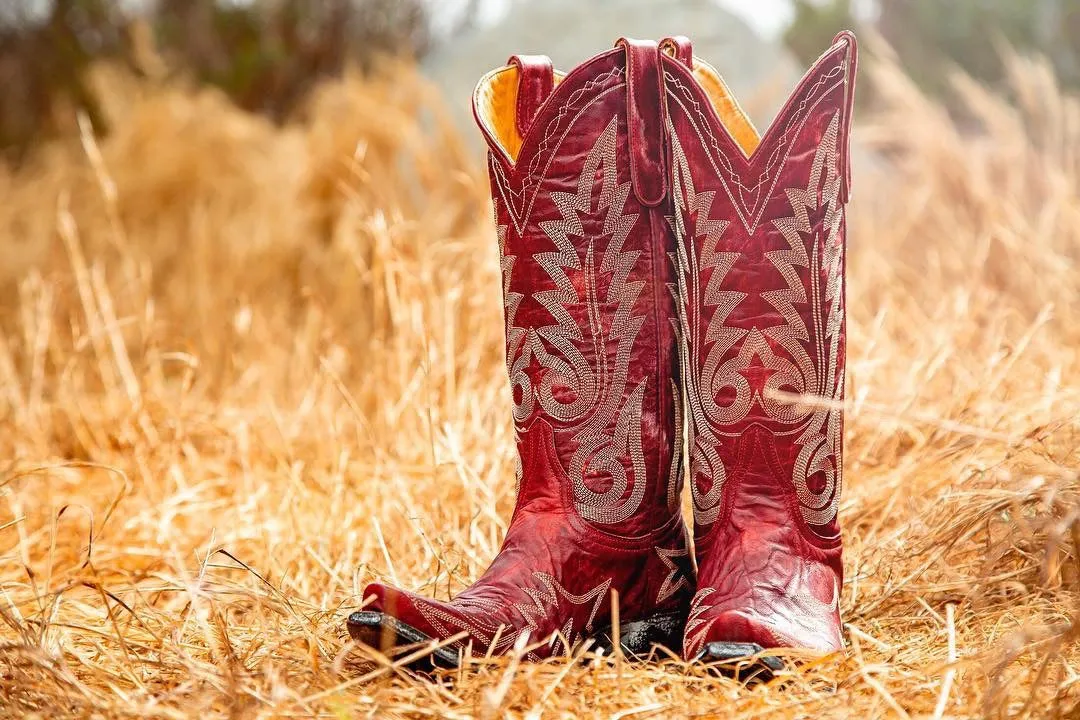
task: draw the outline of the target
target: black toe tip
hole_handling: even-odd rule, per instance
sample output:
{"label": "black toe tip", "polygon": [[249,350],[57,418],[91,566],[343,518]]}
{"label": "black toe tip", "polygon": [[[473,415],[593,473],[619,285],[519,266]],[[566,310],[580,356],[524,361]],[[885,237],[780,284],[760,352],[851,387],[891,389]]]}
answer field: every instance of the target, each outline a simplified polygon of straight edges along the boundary
{"label": "black toe tip", "polygon": [[384,628],[384,617],[381,612],[373,611],[358,611],[349,615],[346,624],[349,633],[353,640],[368,646],[385,650],[394,643],[391,638],[387,638]]}
{"label": "black toe tip", "polygon": [[717,666],[724,669],[731,668],[736,676],[745,679],[766,679],[783,670],[786,663],[778,656],[762,655],[764,649],[761,645],[754,643],[726,642],[711,642],[706,644],[698,659],[704,663]]}
{"label": "black toe tip", "polygon": [[350,629],[354,627],[361,628],[380,627],[382,624],[383,613],[376,611],[358,611],[350,614],[347,620],[347,624]]}
{"label": "black toe tip", "polygon": [[[379,611],[358,611],[350,614],[346,623],[350,636],[355,641],[394,656],[433,642],[433,638],[398,620],[392,616]],[[460,659],[458,651],[451,647],[440,647],[410,663],[411,669],[422,670],[430,669],[436,666],[453,668],[458,666]]]}

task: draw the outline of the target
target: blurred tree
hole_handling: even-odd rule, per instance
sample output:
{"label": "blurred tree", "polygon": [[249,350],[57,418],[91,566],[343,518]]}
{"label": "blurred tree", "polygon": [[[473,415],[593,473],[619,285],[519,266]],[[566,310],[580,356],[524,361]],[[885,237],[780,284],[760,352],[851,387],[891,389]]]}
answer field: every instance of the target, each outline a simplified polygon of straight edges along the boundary
{"label": "blurred tree", "polygon": [[242,3],[229,0],[156,0],[151,14],[137,19],[123,12],[124,0],[53,0],[41,18],[41,0],[0,0],[5,6],[0,27],[0,85],[4,92],[0,110],[0,152],[17,161],[31,145],[73,124],[75,108],[86,110],[99,132],[105,130],[99,104],[87,79],[87,68],[99,59],[126,63],[134,72],[146,72],[145,47],[139,48],[137,27],[149,28],[141,42],[163,60],[167,71],[192,76],[196,81],[220,87],[242,107],[281,120],[290,113],[320,78],[340,72],[347,63],[355,63],[366,72],[374,69],[377,58],[387,54],[417,57],[425,53],[430,43],[429,0],[254,0]]}
{"label": "blurred tree", "polygon": [[265,113],[276,119],[283,119],[319,78],[339,72],[350,60],[369,71],[378,56],[389,55],[419,56],[426,51],[428,39],[426,5],[420,0],[279,0],[248,5],[221,3],[211,0],[162,0],[155,18],[159,46],[167,55],[168,65],[192,72],[198,80],[221,87],[244,108]]}
{"label": "blurred tree", "polygon": [[811,0],[794,0],[794,17],[784,36],[784,41],[800,60],[807,64],[816,59],[829,44],[838,31],[855,27],[851,4],[851,0],[831,0],[827,3],[815,2]]}
{"label": "blurred tree", "polygon": [[1076,70],[1080,36],[1075,32],[1080,15],[1080,0],[981,0],[977,2],[952,2],[944,0],[881,0],[879,26],[883,35],[896,49],[906,66],[921,85],[933,91],[944,91],[947,85],[943,66],[954,63],[976,78],[989,83],[997,83],[1002,79],[1003,67],[1001,55],[1003,43],[1024,52],[1042,52],[1054,61],[1063,82],[1075,86],[1080,80]]}
{"label": "blurred tree", "polygon": [[43,133],[54,129],[60,120],[56,116],[65,109],[79,108],[88,114],[96,127],[105,127],[97,100],[87,85],[85,69],[93,58],[115,58],[123,54],[125,45],[120,16],[112,0],[55,0],[46,16],[36,23],[26,24],[29,9],[8,7],[8,24],[0,28],[0,86],[3,90],[3,101],[0,105],[0,150],[14,150],[17,156]]}

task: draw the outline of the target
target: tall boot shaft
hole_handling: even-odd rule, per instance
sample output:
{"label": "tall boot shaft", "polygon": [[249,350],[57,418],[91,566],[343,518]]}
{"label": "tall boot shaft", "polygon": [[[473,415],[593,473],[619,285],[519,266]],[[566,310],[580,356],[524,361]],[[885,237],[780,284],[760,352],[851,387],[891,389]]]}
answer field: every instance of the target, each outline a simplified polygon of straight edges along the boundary
{"label": "tall boot shaft", "polygon": [[686,630],[686,656],[697,657],[711,644],[738,643],[763,647],[791,646],[826,651],[842,647],[838,606],[842,576],[841,545],[837,517],[842,481],[843,402],[845,348],[845,207],[850,189],[848,150],[856,56],[854,36],[844,32],[806,74],[766,133],[759,137],[713,70],[683,50],[684,63],[667,76],[675,210],[671,222],[678,239],[678,294],[690,441],[690,479],[694,505],[699,587]]}
{"label": "tall boot shaft", "polygon": [[[565,488],[536,474],[523,478],[519,502],[562,501],[552,493],[565,493],[575,514],[601,531],[623,537],[641,537],[663,524],[676,507],[679,486],[676,413],[674,304],[666,286],[674,279],[668,227],[667,148],[657,46],[627,41],[561,79],[535,58],[512,58],[512,64],[487,76],[477,88],[476,119],[490,146],[489,167],[502,259],[507,341],[507,367],[514,395],[514,418],[520,444],[533,432],[552,433],[559,473],[565,475]],[[504,85],[517,82],[513,106]],[[558,96],[546,106],[542,99],[557,88]]]}

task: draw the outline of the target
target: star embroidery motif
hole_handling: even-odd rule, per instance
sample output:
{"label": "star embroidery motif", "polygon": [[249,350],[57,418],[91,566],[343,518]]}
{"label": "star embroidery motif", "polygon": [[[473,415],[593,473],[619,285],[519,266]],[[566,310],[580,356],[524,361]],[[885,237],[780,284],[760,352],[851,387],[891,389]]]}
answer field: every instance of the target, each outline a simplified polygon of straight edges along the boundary
{"label": "star embroidery motif", "polygon": [[763,394],[770,377],[778,371],[775,368],[767,367],[759,356],[755,354],[749,365],[737,371],[747,380],[754,395],[759,397]]}

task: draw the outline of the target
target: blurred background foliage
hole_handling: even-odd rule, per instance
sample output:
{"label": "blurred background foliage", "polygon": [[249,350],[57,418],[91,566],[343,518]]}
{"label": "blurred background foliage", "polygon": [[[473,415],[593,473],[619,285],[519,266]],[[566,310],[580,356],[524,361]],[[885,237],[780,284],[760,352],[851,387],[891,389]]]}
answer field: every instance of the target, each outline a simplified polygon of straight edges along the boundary
{"label": "blurred background foliage", "polygon": [[[959,68],[977,80],[1000,89],[1006,79],[1002,51],[1008,46],[1023,54],[1040,53],[1054,64],[1059,80],[1068,87],[1080,86],[1080,0],[874,0],[871,15],[874,28],[898,55],[902,65],[925,90],[940,97],[949,87],[947,68]],[[802,61],[810,62],[841,27],[858,27],[853,0],[793,0],[795,10],[793,22],[784,35],[785,42]]]}
{"label": "blurred background foliage", "polygon": [[384,55],[423,56],[430,44],[429,3],[422,0],[162,0],[151,2],[116,0],[0,0],[0,43],[0,152],[17,161],[33,145],[73,124],[76,109],[85,111],[99,132],[108,131],[87,72],[96,60],[110,60],[152,80],[178,76],[220,88],[240,106],[282,121],[321,78],[340,72],[347,63],[368,71]]}
{"label": "blurred background foliage", "polygon": [[[86,113],[99,133],[109,131],[87,71],[96,62],[105,59],[150,79],[185,78],[195,83],[218,87],[242,107],[280,121],[288,118],[319,80],[352,65],[371,73],[384,55],[424,56],[435,42],[433,18],[441,4],[437,0],[1,0],[0,5],[0,154],[16,163],[38,143],[74,126],[77,109]],[[1038,51],[1051,59],[1064,85],[1080,85],[1080,0],[875,0],[869,21],[896,51],[902,63],[922,87],[941,96],[949,85],[943,67],[956,66],[989,85],[1003,82],[1002,47],[1009,45],[1023,52]],[[794,0],[794,19],[783,39],[800,60],[810,61],[840,28],[867,25],[865,13],[854,13],[852,0]],[[442,25],[442,37],[452,37],[476,21],[478,1],[468,0],[449,27]]]}

